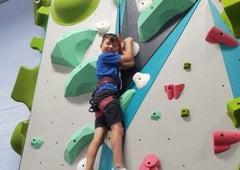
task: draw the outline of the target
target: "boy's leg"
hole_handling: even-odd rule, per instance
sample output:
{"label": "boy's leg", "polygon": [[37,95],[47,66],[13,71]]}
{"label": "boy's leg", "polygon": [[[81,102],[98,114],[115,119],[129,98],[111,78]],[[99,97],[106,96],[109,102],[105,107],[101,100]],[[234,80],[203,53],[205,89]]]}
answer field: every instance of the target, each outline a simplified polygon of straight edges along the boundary
{"label": "boy's leg", "polygon": [[111,143],[113,154],[114,166],[121,166],[123,165],[123,161],[122,146],[122,139],[124,132],[124,130],[121,122],[118,122],[112,125],[111,126]]}
{"label": "boy's leg", "polygon": [[105,127],[97,127],[95,130],[93,139],[90,144],[88,148],[87,155],[87,157],[86,170],[93,170],[93,168],[96,156],[99,148],[102,144],[104,142],[104,138],[107,132],[107,128]]}

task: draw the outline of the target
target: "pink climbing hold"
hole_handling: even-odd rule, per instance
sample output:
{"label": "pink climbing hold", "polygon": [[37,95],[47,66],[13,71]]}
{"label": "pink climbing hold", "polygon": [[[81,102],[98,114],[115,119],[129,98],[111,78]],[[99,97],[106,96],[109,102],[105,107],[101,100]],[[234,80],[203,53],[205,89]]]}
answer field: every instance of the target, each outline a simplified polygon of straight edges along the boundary
{"label": "pink climbing hold", "polygon": [[173,87],[175,86],[171,85],[166,85],[165,84],[164,89],[167,94],[168,99],[171,100],[172,99],[174,95],[173,92],[174,88]]}
{"label": "pink climbing hold", "polygon": [[238,40],[237,40],[230,35],[225,32],[219,28],[215,26],[213,26],[208,33],[205,39],[207,41],[213,43],[222,43],[228,46],[230,46],[235,47],[239,45],[239,44]]}
{"label": "pink climbing hold", "polygon": [[217,154],[225,151],[229,149],[230,149],[231,145],[232,144],[236,143],[240,141],[240,132],[224,131],[214,131],[212,137],[213,135],[213,141],[214,153]]}
{"label": "pink climbing hold", "polygon": [[139,169],[140,170],[160,170],[161,164],[157,156],[153,154],[149,154],[145,156],[143,162],[140,164]]}
{"label": "pink climbing hold", "polygon": [[183,84],[177,84],[179,85],[174,85],[174,98],[177,99],[179,98],[181,93],[184,88],[185,85]]}
{"label": "pink climbing hold", "polygon": [[173,99],[173,96],[176,100],[177,99],[179,98],[181,93],[185,86],[184,84],[172,85],[173,84],[169,85],[165,85],[164,88],[164,89],[167,94],[167,96],[169,100]]}

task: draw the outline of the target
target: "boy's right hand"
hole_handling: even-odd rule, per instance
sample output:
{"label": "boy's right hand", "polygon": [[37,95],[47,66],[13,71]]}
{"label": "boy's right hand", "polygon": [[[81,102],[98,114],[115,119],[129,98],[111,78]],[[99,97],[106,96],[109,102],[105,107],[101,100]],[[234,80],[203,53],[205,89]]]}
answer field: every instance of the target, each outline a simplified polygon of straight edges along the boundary
{"label": "boy's right hand", "polygon": [[127,42],[132,43],[133,39],[132,37],[128,37],[123,41]]}

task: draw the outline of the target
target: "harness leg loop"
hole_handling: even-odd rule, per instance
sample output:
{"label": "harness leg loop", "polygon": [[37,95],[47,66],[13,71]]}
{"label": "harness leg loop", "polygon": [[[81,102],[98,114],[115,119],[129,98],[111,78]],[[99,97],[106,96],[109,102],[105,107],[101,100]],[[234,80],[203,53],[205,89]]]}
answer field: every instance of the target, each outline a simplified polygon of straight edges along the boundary
{"label": "harness leg loop", "polygon": [[113,96],[109,96],[101,100],[98,106],[100,110],[101,111],[95,112],[95,117],[97,118],[104,115],[103,114],[104,109],[108,104],[114,100]]}

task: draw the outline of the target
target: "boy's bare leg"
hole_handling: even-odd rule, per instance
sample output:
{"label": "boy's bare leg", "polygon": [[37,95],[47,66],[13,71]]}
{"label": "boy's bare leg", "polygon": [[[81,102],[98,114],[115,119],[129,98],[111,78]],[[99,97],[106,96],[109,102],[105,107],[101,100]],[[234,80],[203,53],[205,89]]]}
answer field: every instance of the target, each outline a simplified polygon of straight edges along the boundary
{"label": "boy's bare leg", "polygon": [[124,131],[123,127],[121,122],[120,122],[113,124],[111,127],[111,132],[112,130],[111,137],[111,143],[113,154],[114,166],[121,166],[123,165],[123,161],[122,146],[122,139]]}
{"label": "boy's bare leg", "polygon": [[100,146],[101,146],[104,141],[105,136],[107,132],[107,128],[103,127],[99,127],[95,129],[93,140],[91,142],[88,148],[87,155],[86,170],[93,170],[94,164],[98,150]]}

